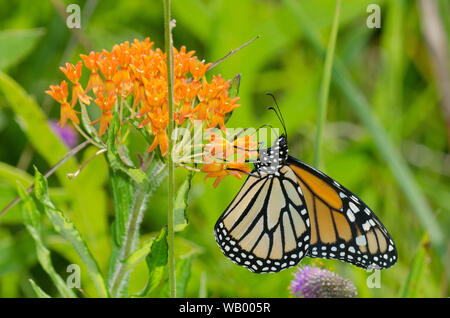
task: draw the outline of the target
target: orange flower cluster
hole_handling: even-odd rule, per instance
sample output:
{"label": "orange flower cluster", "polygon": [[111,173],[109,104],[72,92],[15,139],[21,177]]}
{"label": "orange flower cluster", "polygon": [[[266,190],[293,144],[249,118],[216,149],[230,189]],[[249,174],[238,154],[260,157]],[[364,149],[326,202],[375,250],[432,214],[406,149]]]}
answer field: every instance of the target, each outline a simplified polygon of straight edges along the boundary
{"label": "orange flower cluster", "polygon": [[[121,113],[121,124],[130,118],[139,122],[138,127],[149,131],[154,138],[147,151],[152,151],[158,146],[163,157],[167,154],[169,142],[167,131],[169,121],[166,54],[159,49],[153,49],[153,43],[148,37],[144,41],[134,40],[131,44],[127,42],[114,46],[112,51],[91,52],[87,55],[80,55],[81,59],[74,65],[68,63],[60,68],[71,84],[71,98],[69,102],[68,82],[62,81],[60,85],[53,85],[45,92],[61,104],[59,126],[64,126],[69,119],[75,125],[80,124],[79,113],[76,109],[78,104],[84,106],[94,104],[101,110],[101,117],[91,122],[91,126],[99,122],[98,137],[103,136],[108,129],[115,112]],[[187,52],[184,46],[179,50],[174,48],[174,107],[173,118],[176,126],[182,126],[187,121],[201,120],[205,129],[218,127],[225,133],[225,115],[239,106],[238,97],[232,98],[228,93],[231,83],[218,75],[207,81],[205,74],[211,64],[199,60],[192,51]],[[82,74],[83,64],[90,73],[87,84],[84,89],[80,82]],[[236,170],[232,170],[231,175],[240,175]],[[224,163],[223,171],[229,167]]]}
{"label": "orange flower cluster", "polygon": [[212,177],[213,178],[215,177],[216,179],[213,186],[215,188],[226,176],[231,175],[236,177],[242,180],[242,172],[251,172],[248,166],[242,163],[210,163],[202,166],[200,170],[207,173],[205,176],[205,179]]}
{"label": "orange flower cluster", "polygon": [[206,139],[210,142],[205,145],[206,153],[205,151],[204,162],[210,162],[219,159],[225,162],[244,162],[250,159],[255,159],[258,154],[258,143],[253,139],[254,135],[245,135],[241,137],[235,137],[233,141],[228,140],[219,134],[212,132]]}

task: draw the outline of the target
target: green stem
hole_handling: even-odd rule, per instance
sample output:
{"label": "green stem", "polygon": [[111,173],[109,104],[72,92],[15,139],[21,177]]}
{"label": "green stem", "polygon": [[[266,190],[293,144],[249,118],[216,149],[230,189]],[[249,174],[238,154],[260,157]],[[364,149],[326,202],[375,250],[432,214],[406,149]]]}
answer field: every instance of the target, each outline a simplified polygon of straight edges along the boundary
{"label": "green stem", "polygon": [[[51,176],[59,167],[63,165],[66,161],[74,156],[83,149],[89,144],[91,143],[88,139],[71,150],[54,166],[44,174],[44,177],[47,178]],[[4,209],[0,211],[0,217],[19,202],[21,201],[21,197],[17,197],[17,198],[9,203]],[[34,186],[34,184],[33,184],[26,190],[28,194],[33,190]]]}
{"label": "green stem", "polygon": [[169,115],[168,132],[169,139],[168,160],[168,178],[169,176],[168,185],[168,253],[169,275],[170,297],[175,298],[176,296],[176,282],[175,267],[174,244],[174,202],[175,198],[174,187],[174,165],[172,156],[173,148],[172,135],[174,126],[173,115],[173,68],[172,29],[170,12],[171,8],[170,0],[164,0],[164,19],[165,41],[166,62],[167,66],[168,96],[168,111]]}
{"label": "green stem", "polygon": [[124,283],[124,279],[128,273],[124,261],[133,253],[139,233],[139,226],[142,219],[142,215],[144,211],[145,204],[148,194],[147,187],[143,186],[138,186],[132,210],[128,218],[127,226],[123,243],[120,248],[119,255],[119,261],[112,277],[110,291],[112,297],[120,297],[120,292]]}
{"label": "green stem", "polygon": [[321,150],[321,144],[323,128],[325,124],[327,111],[329,91],[332,69],[335,47],[337,36],[339,24],[339,18],[340,12],[341,0],[337,0],[334,18],[330,37],[326,53],[323,77],[321,85],[319,100],[318,118],[316,138],[314,154],[314,165],[319,168],[321,162],[320,158]]}
{"label": "green stem", "polygon": [[79,124],[73,123],[73,125],[80,134],[87,140],[92,144],[101,149],[106,147],[100,144],[96,142],[85,133],[78,125]]}

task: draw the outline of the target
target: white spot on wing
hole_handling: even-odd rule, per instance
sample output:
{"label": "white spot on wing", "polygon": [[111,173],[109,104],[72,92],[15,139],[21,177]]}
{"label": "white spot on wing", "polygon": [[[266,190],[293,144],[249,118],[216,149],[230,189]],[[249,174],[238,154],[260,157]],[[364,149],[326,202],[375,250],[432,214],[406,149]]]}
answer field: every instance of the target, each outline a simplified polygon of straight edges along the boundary
{"label": "white spot on wing", "polygon": [[359,235],[361,236],[357,236],[355,240],[357,245],[360,246],[365,246],[367,243],[366,239],[364,235]]}
{"label": "white spot on wing", "polygon": [[355,213],[359,212],[359,209],[353,202],[349,202],[349,206],[351,210]]}
{"label": "white spot on wing", "polygon": [[349,208],[347,211],[347,216],[350,221],[353,222],[355,221],[355,217],[353,213]]}

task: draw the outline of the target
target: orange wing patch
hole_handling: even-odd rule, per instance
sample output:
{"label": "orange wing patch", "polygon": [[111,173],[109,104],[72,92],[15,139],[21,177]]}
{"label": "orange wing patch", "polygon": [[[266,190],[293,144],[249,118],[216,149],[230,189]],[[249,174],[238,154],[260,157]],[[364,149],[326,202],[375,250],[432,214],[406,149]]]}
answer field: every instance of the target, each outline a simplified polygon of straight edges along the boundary
{"label": "orange wing patch", "polygon": [[323,243],[334,243],[339,238],[349,242],[352,238],[352,232],[346,218],[340,211],[343,205],[342,201],[338,194],[332,187],[322,180],[309,172],[294,165],[289,165],[298,177],[298,182],[303,193],[310,218],[311,226],[311,237],[310,241],[312,245],[319,241]]}
{"label": "orange wing patch", "polygon": [[338,194],[332,187],[322,180],[305,170],[290,164],[290,167],[306,184],[311,190],[316,195],[323,201],[330,205],[334,209],[340,211],[343,205],[342,201]]}
{"label": "orange wing patch", "polygon": [[304,196],[310,218],[311,226],[311,237],[310,241],[312,245],[319,241],[326,243],[335,243],[337,236],[347,241],[351,239],[351,231],[347,221],[343,215],[338,212],[342,208],[343,204],[341,199],[337,193],[332,187],[322,180],[309,172],[294,165],[289,165],[298,177],[298,181]]}
{"label": "orange wing patch", "polygon": [[336,226],[338,230],[338,236],[342,239],[346,241],[348,241],[353,238],[352,237],[352,233],[350,227],[350,226],[344,215],[338,212],[334,211],[333,212],[333,216]]}
{"label": "orange wing patch", "polygon": [[319,225],[318,229],[321,240],[324,243],[332,243],[336,241],[336,237],[332,218],[331,211],[323,202],[316,198],[315,201],[317,220]]}
{"label": "orange wing patch", "polygon": [[314,197],[313,195],[305,185],[299,180],[300,181],[298,181],[302,190],[306,204],[309,216],[310,222],[310,227],[311,233],[310,244],[312,245],[316,243],[317,243],[318,239],[316,228],[317,228],[316,223],[316,216],[314,206]]}

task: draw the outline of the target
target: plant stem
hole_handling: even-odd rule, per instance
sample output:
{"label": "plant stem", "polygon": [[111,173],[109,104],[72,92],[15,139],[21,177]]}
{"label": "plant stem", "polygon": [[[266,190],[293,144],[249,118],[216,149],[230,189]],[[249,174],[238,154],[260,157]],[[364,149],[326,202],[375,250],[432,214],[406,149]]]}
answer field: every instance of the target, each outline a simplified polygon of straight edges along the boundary
{"label": "plant stem", "polygon": [[172,134],[174,129],[173,112],[173,53],[171,15],[170,16],[171,5],[170,0],[164,0],[164,19],[165,41],[166,62],[167,66],[168,96],[168,111],[169,115],[168,132],[169,139],[168,160],[168,242],[168,253],[169,275],[170,298],[176,298],[176,280],[175,267],[174,244],[174,202],[175,198],[174,191],[174,165],[172,156],[173,148]]}
{"label": "plant stem", "polygon": [[330,37],[326,53],[323,77],[321,85],[319,100],[318,119],[314,155],[314,164],[318,169],[320,165],[321,144],[323,128],[325,124],[327,111],[329,90],[330,84],[333,61],[334,53],[338,30],[341,0],[337,0],[334,18]]}
{"label": "plant stem", "polygon": [[87,140],[92,144],[101,149],[105,147],[104,145],[100,145],[100,144],[96,142],[91,138],[75,123],[73,123],[73,125],[80,134]]}
{"label": "plant stem", "polygon": [[260,38],[260,35],[257,35],[256,37],[242,45],[238,48],[234,50],[231,50],[227,55],[223,57],[219,60],[210,65],[207,70],[208,71],[210,70],[227,59],[231,56],[239,51],[252,43],[256,40]]}
{"label": "plant stem", "polygon": [[[55,171],[69,159],[76,155],[77,153],[83,149],[89,144],[91,143],[88,139],[71,150],[54,166],[44,174],[44,177],[47,178],[51,176]],[[0,211],[0,217],[19,202],[21,201],[21,197],[17,197],[17,198],[9,203],[4,209]],[[33,184],[26,190],[28,194],[33,190],[34,186],[34,184]]]}
{"label": "plant stem", "polygon": [[95,154],[90,157],[82,164],[78,170],[71,174],[68,174],[68,178],[71,179],[76,178],[78,175],[91,160],[95,158],[99,155],[107,151],[107,149],[105,148],[98,150]]}
{"label": "plant stem", "polygon": [[126,234],[124,238],[123,243],[120,248],[119,257],[120,262],[118,263],[111,282],[110,293],[112,297],[120,297],[120,293],[124,280],[128,271],[127,271],[123,262],[129,257],[134,250],[139,233],[139,225],[142,219],[142,215],[144,211],[145,204],[148,194],[147,188],[144,186],[138,186],[135,198],[131,212],[128,218],[127,227],[125,232]]}

